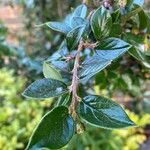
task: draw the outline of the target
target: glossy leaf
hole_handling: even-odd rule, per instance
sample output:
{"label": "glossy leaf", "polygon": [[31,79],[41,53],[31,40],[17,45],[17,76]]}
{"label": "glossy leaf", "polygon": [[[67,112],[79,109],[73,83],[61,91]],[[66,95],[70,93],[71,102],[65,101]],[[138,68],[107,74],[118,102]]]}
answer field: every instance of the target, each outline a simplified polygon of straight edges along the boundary
{"label": "glossy leaf", "polygon": [[129,54],[139,61],[142,61],[140,62],[144,63],[145,66],[149,68],[150,68],[150,57],[146,56],[143,52],[140,51],[138,47],[133,47],[129,50]]}
{"label": "glossy leaf", "polygon": [[96,39],[99,39],[97,40],[101,39],[102,36],[106,36],[108,35],[112,25],[112,19],[110,14],[108,10],[103,7],[101,7],[97,9],[94,13],[91,18],[91,27]]}
{"label": "glossy leaf", "polygon": [[73,28],[84,25],[86,26],[87,22],[86,20],[80,17],[73,17],[71,24],[72,28]]}
{"label": "glossy leaf", "polygon": [[78,17],[85,18],[87,14],[87,9],[86,5],[82,4],[83,5],[80,5],[75,9],[73,13],[73,17]]}
{"label": "glossy leaf", "polygon": [[80,117],[81,118],[86,122],[94,126],[102,128],[111,129],[125,128],[126,127],[135,126],[135,125],[129,118],[125,112],[120,105],[119,105],[115,102],[106,98],[99,96],[92,95],[90,96],[84,97],[78,108],[78,113]]}
{"label": "glossy leaf", "polygon": [[71,31],[71,27],[66,24],[63,22],[47,22],[46,25],[53,30],[56,31],[66,34]]}
{"label": "glossy leaf", "polygon": [[126,52],[131,48],[131,45],[124,41],[117,38],[107,38],[109,39],[105,39],[102,41],[100,43],[95,49],[96,49],[96,52],[99,56],[99,58],[109,60],[113,60],[124,54]]}
{"label": "glossy leaf", "polygon": [[36,98],[38,99],[47,98],[59,96],[66,92],[67,91],[67,87],[66,84],[60,81],[52,79],[44,78],[46,79],[41,79],[34,82],[23,92],[23,96],[27,97],[28,98]]}
{"label": "glossy leaf", "polygon": [[66,37],[68,49],[71,50],[75,49],[81,38],[83,34],[85,29],[85,25],[81,25],[83,26],[79,26],[72,30],[67,34],[67,39]]}
{"label": "glossy leaf", "polygon": [[60,97],[59,98],[57,105],[58,106],[67,106],[69,103],[70,105],[71,95],[70,93],[66,93],[64,94]]}
{"label": "glossy leaf", "polygon": [[129,50],[129,54],[139,61],[141,61],[146,67],[150,68],[150,59],[144,52],[144,48],[143,46],[144,40],[145,39],[136,35],[133,35],[128,33],[127,35],[127,32],[124,36],[124,39],[130,43],[131,43],[132,46]]}
{"label": "glossy leaf", "polygon": [[44,62],[43,65],[43,73],[45,78],[49,78],[62,81],[63,80],[60,73],[58,73],[60,72],[56,70],[50,63],[46,62]]}
{"label": "glossy leaf", "polygon": [[28,145],[26,149],[27,150],[33,150],[45,148],[54,149],[58,149],[64,146],[69,142],[72,137],[74,133],[74,123],[73,118],[69,115],[68,110],[66,107],[62,106],[60,107],[58,107],[47,113],[42,119],[35,129],[31,137]]}
{"label": "glossy leaf", "polygon": [[80,71],[80,81],[84,83],[85,82],[86,82],[92,77],[105,68],[112,63],[111,62],[110,60],[105,60],[100,58],[99,55],[95,54],[95,55],[90,58],[89,58],[82,63],[82,69]]}
{"label": "glossy leaf", "polygon": [[82,69],[80,71],[80,80],[83,82],[85,82],[93,76],[105,68],[115,59],[122,55],[132,47],[129,44],[122,40],[115,38],[109,38],[102,41],[101,41],[99,45],[96,48],[96,53],[92,56],[91,57],[86,59],[82,64]]}

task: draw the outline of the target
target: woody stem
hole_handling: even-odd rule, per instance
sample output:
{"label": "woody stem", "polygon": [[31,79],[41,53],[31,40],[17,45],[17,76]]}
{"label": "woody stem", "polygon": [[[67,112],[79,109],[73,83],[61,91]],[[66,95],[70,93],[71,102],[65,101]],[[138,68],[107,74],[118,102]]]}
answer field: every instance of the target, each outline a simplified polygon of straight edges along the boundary
{"label": "woody stem", "polygon": [[73,72],[72,81],[70,88],[70,92],[72,95],[72,99],[71,104],[69,109],[70,111],[70,115],[71,113],[73,117],[76,118],[76,108],[79,101],[79,98],[77,92],[79,82],[78,75],[78,71],[80,64],[79,66],[80,60],[80,52],[82,51],[84,44],[82,40],[81,40],[78,47],[76,56],[75,58],[74,67],[72,71]]}

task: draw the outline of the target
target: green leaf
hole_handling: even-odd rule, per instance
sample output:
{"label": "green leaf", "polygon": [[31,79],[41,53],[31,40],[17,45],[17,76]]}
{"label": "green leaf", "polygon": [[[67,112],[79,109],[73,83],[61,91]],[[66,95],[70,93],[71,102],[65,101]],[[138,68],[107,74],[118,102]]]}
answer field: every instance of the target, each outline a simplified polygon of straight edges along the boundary
{"label": "green leaf", "polygon": [[146,67],[150,68],[150,57],[146,56],[142,51],[140,51],[138,47],[133,47],[129,50],[129,54],[139,61],[141,61]]}
{"label": "green leaf", "polygon": [[102,41],[100,43],[96,48],[96,53],[92,56],[86,59],[82,64],[82,69],[80,71],[80,78],[81,82],[85,82],[87,81],[93,76],[105,68],[115,59],[122,55],[132,47],[127,43],[124,41],[117,38],[109,38]]}
{"label": "green leaf", "polygon": [[110,14],[109,11],[102,6],[103,7],[98,8],[94,13],[91,18],[91,27],[95,37],[97,40],[101,39],[102,36],[108,36],[110,30],[112,25],[112,19]]}
{"label": "green leaf", "polygon": [[148,15],[147,22],[147,26],[148,24],[147,29],[147,33],[150,34],[150,25],[149,27],[150,21],[150,15]]}
{"label": "green leaf", "polygon": [[136,126],[135,125],[129,118],[125,112],[120,105],[119,105],[115,102],[106,98],[100,96],[90,95],[92,96],[87,96],[83,98],[83,99],[78,107],[78,111],[79,117],[83,119],[86,122],[94,126],[109,129],[115,129],[128,127],[132,126]]}
{"label": "green leaf", "polygon": [[80,5],[75,9],[73,13],[73,17],[78,17],[85,18],[87,14],[87,9],[86,5],[82,4],[83,5]]}
{"label": "green leaf", "polygon": [[127,13],[121,17],[122,23],[123,24],[127,23],[125,22],[128,21],[131,17],[135,17],[141,10],[142,12],[142,7],[141,7],[138,5],[134,5],[134,6],[131,11]]}
{"label": "green leaf", "polygon": [[129,54],[139,61],[141,61],[146,67],[150,68],[150,59],[144,52],[144,46],[143,48],[144,38],[142,36],[140,37],[136,35],[134,35],[127,33],[129,34],[125,33],[127,34],[124,34],[124,39],[130,43],[131,43],[132,46],[129,50]]}
{"label": "green leaf", "polygon": [[[67,34],[78,25],[79,21],[79,17],[80,19],[80,23],[81,23],[81,19],[82,21],[84,20],[84,24],[86,21],[83,19],[85,18],[87,14],[87,9],[86,5],[82,4],[83,5],[78,6],[74,11],[73,13],[68,15],[63,22],[53,22],[53,21],[45,23],[41,25],[38,26],[41,26],[46,25],[53,30],[56,31],[66,34]],[[74,23],[75,23],[74,19],[76,18],[77,19],[78,17],[78,22],[77,20],[75,25]],[[80,25],[84,25],[82,24],[80,24]]]}
{"label": "green leaf", "polygon": [[49,22],[45,23],[48,27],[55,31],[56,31],[66,34],[71,31],[71,27],[69,26],[64,22],[60,23],[62,22]]}
{"label": "green leaf", "polygon": [[137,35],[130,32],[125,34],[124,35],[125,40],[131,42],[129,41],[133,41],[133,42],[138,44],[136,45],[140,44],[143,44],[145,40],[145,36],[141,35]]}
{"label": "green leaf", "polygon": [[60,107],[58,107],[47,113],[42,119],[35,129],[31,137],[27,147],[26,150],[35,150],[45,148],[54,149],[58,149],[64,146],[70,141],[74,134],[74,123],[73,118],[69,115],[68,110],[66,107],[62,106]]}
{"label": "green leaf", "polygon": [[122,28],[120,24],[121,23],[114,23],[112,26],[112,28],[110,34],[111,37],[118,37],[119,38],[122,33]]}
{"label": "green leaf", "polygon": [[71,51],[71,50],[75,49],[79,42],[83,34],[85,29],[85,25],[81,25],[83,26],[79,26],[72,30],[67,34],[67,39],[66,37],[68,49]]}
{"label": "green leaf", "polygon": [[28,98],[36,98],[38,99],[47,98],[59,96],[66,92],[67,92],[67,85],[64,83],[60,81],[52,79],[44,78],[45,79],[41,79],[34,82],[23,92],[23,96],[27,97]]}
{"label": "green leaf", "polygon": [[15,54],[15,50],[8,45],[8,44],[4,42],[0,42],[0,56],[10,56]]}
{"label": "green leaf", "polygon": [[80,81],[84,83],[86,82],[92,77],[105,68],[112,63],[111,62],[110,60],[105,60],[100,58],[99,55],[95,54],[95,55],[90,58],[89,58],[82,63],[82,68],[79,73],[80,79]]}
{"label": "green leaf", "polygon": [[118,57],[123,54],[131,48],[131,45],[128,43],[118,38],[109,38],[105,39],[99,43],[97,47],[95,48],[97,52],[97,54],[101,56],[101,58],[108,59],[108,60],[112,60]]}
{"label": "green leaf", "polygon": [[66,93],[64,94],[60,97],[59,98],[57,105],[58,106],[67,106],[69,103],[70,105],[71,95],[70,93]]}
{"label": "green leaf", "polygon": [[43,65],[43,73],[45,78],[49,78],[62,81],[63,80],[61,74],[60,75],[59,71],[56,70],[50,63],[46,62],[44,62]]}
{"label": "green leaf", "polygon": [[148,19],[143,9],[142,12],[141,10],[138,14],[139,18],[139,29],[145,31],[143,30],[147,29],[147,26],[149,26],[148,23]]}

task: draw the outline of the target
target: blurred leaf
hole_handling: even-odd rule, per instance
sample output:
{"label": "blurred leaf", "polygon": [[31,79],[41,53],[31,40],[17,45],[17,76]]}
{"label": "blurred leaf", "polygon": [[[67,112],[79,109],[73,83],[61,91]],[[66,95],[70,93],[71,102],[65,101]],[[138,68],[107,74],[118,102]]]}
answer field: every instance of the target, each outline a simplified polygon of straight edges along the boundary
{"label": "blurred leaf", "polygon": [[0,56],[10,56],[15,54],[15,49],[14,49],[7,44],[8,43],[0,42]]}
{"label": "blurred leaf", "polygon": [[138,13],[139,17],[139,29],[143,31],[147,29],[148,24],[147,23],[147,17],[144,11],[145,10],[142,10]]}
{"label": "blurred leaf", "polygon": [[144,4],[144,0],[133,0],[133,3],[138,5],[143,6]]}

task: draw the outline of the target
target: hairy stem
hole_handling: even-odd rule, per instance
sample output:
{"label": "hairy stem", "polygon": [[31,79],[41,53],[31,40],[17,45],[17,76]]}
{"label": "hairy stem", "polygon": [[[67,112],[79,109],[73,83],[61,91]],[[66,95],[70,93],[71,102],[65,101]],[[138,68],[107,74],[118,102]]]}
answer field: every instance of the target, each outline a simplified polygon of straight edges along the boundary
{"label": "hairy stem", "polygon": [[84,44],[82,40],[81,40],[78,47],[76,56],[75,58],[74,67],[72,71],[73,73],[72,79],[72,83],[70,87],[70,93],[72,93],[72,101],[70,107],[70,114],[72,114],[73,118],[76,119],[76,109],[77,105],[80,100],[80,98],[78,96],[77,92],[79,80],[78,75],[78,71],[80,64],[79,65],[80,61],[80,52],[82,51]]}

